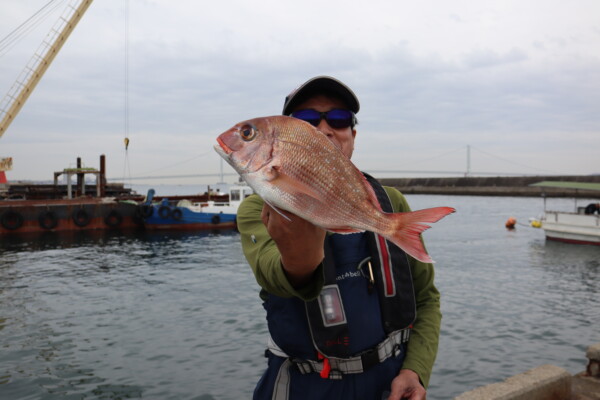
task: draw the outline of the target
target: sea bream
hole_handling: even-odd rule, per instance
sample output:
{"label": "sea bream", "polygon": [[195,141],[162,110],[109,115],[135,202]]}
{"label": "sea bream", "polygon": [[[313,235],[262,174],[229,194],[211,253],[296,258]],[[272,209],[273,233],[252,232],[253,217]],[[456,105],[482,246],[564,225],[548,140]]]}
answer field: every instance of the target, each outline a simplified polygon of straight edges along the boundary
{"label": "sea bream", "polygon": [[456,210],[449,207],[438,207],[411,212],[389,213],[382,212],[374,191],[364,176],[348,158],[322,133],[309,123],[288,116],[272,116],[240,122],[219,136],[214,149],[230,164],[264,201],[273,207],[288,211],[329,231],[339,233],[370,231],[385,237],[415,258],[424,262],[432,262],[421,241],[420,234],[431,226],[426,223],[433,223]]}

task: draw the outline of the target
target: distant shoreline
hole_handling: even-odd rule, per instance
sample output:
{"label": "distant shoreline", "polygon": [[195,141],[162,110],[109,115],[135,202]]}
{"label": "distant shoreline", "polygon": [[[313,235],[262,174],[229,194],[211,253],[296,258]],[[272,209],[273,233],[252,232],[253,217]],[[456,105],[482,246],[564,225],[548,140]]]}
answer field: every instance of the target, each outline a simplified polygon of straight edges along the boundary
{"label": "distant shoreline", "polygon": [[[600,175],[586,175],[580,176],[567,175],[563,176],[531,176],[509,177],[504,176],[488,177],[440,177],[418,178],[378,178],[383,185],[396,188],[404,194],[462,195],[467,196],[495,196],[518,197],[542,197],[542,193],[547,197],[589,198],[600,200],[600,191],[532,187],[528,185],[543,181],[555,181],[600,183]],[[160,195],[166,196],[181,195],[189,195],[186,191],[188,185],[174,184],[137,184],[141,187],[154,187],[161,190]],[[18,181],[10,184],[0,185],[0,191],[5,190],[10,186],[34,186],[40,188],[44,186],[51,186],[51,183],[44,183],[28,181]],[[209,187],[218,188],[220,184],[188,184],[203,192]],[[123,183],[111,183],[107,186],[123,188]],[[174,189],[175,193],[167,192]],[[86,186],[91,184],[86,182]]]}
{"label": "distant shoreline", "polygon": [[448,195],[531,197],[542,197],[543,193],[547,197],[600,198],[600,192],[596,191],[555,188],[549,188],[531,187],[530,184],[546,181],[591,182],[600,184],[600,175],[570,176],[538,176],[516,177],[451,177],[429,178],[385,178],[379,179],[383,185],[393,187],[399,190],[404,194],[425,194]]}

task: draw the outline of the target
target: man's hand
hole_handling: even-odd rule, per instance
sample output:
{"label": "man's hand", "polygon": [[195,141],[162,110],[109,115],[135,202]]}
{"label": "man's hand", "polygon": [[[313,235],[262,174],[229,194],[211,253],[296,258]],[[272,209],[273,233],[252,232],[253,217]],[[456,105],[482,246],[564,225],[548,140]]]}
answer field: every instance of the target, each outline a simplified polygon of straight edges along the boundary
{"label": "man's hand", "polygon": [[[261,214],[261,218],[269,234],[276,244],[281,255],[281,262],[291,284],[295,287],[300,287],[308,282],[324,257],[324,251],[323,247],[326,231],[295,215],[281,210],[277,211],[265,203]],[[279,212],[283,213],[289,220],[285,219]]]}
{"label": "man's hand", "polygon": [[426,390],[421,384],[418,376],[414,371],[406,369],[402,369],[397,377],[392,381],[391,388],[391,392],[387,400],[399,400],[403,399],[416,400],[426,400]]}

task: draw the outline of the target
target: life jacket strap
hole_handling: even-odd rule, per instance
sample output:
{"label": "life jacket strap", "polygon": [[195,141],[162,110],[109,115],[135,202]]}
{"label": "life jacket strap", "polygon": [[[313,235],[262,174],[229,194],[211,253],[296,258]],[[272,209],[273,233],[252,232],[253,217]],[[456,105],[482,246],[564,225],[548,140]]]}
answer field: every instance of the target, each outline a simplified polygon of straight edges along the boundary
{"label": "life jacket strap", "polygon": [[343,374],[355,374],[362,373],[374,366],[385,361],[389,358],[398,354],[401,350],[401,344],[408,342],[410,334],[410,329],[405,329],[393,332],[383,341],[373,348],[361,353],[355,357],[345,358],[327,357],[328,363],[323,360],[308,360],[293,358],[289,358],[275,343],[269,336],[269,350],[275,355],[281,357],[288,357],[292,363],[296,365],[302,374],[313,373],[317,373],[321,374],[325,368],[329,369],[328,374],[328,379],[342,379]]}

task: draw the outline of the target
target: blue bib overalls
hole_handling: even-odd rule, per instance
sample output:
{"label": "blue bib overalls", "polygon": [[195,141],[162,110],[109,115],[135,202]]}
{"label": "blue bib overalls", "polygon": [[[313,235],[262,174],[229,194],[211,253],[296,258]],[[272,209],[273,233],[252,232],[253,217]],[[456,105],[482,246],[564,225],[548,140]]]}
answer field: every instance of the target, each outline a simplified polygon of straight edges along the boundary
{"label": "blue bib overalls", "polygon": [[[390,382],[400,371],[405,354],[404,345],[397,354],[359,374],[346,374],[340,379],[324,379],[317,373],[302,374],[292,360],[296,358],[303,359],[317,360],[317,353],[312,341],[304,302],[297,298],[283,298],[270,295],[264,304],[267,314],[267,320],[272,339],[290,358],[280,357],[267,350],[268,367],[255,389],[254,399],[272,399],[274,390],[277,385],[281,386],[282,376],[286,376],[286,389],[277,392],[277,399],[303,400],[308,399],[325,399],[330,400],[343,399],[380,400],[383,392],[390,390]],[[335,263],[335,280],[339,288],[348,324],[348,349],[350,354],[356,354],[372,348],[386,338],[377,294],[369,286],[369,279],[358,267],[362,260],[369,256],[366,232],[346,235],[333,234],[328,237],[329,244]]]}

